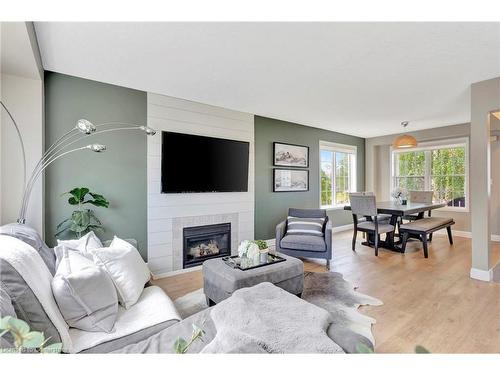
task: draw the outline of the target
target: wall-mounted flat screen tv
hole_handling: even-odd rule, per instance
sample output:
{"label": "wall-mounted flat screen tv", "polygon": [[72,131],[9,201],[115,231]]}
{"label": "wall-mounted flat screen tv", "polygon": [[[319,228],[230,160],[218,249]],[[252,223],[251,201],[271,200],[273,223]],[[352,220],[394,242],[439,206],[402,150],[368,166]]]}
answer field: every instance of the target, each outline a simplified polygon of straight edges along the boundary
{"label": "wall-mounted flat screen tv", "polygon": [[162,132],[162,147],[161,170],[162,193],[188,193],[211,192],[248,192],[249,146],[248,142],[169,132]]}

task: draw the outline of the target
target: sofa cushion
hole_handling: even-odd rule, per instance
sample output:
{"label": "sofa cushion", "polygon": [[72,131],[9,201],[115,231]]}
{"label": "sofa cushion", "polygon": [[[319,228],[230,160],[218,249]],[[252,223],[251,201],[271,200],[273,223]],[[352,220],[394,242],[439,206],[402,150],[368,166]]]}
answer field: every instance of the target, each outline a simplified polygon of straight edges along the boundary
{"label": "sofa cushion", "polygon": [[7,316],[11,316],[15,318],[17,317],[10,297],[7,293],[5,289],[1,283],[0,285],[0,318]]}
{"label": "sofa cushion", "polygon": [[37,231],[25,224],[11,223],[12,224],[7,224],[0,227],[0,234],[8,235],[16,238],[20,240],[33,247],[38,252],[52,275],[56,274],[55,273],[55,256],[53,249],[49,248],[41,238]]}
{"label": "sofa cushion", "polygon": [[[381,222],[379,223],[378,224],[378,233],[386,233],[394,231],[394,226],[387,223],[389,222]],[[371,221],[364,221],[366,222],[359,223],[357,227],[359,228],[357,229],[364,229],[374,231],[375,229],[375,223]]]}
{"label": "sofa cushion", "polygon": [[326,210],[322,209],[306,209],[290,208],[288,212],[288,216],[298,217],[303,218],[325,218],[327,217]]}
{"label": "sofa cushion", "polygon": [[436,228],[446,225],[451,225],[454,223],[453,218],[430,217],[428,218],[420,219],[400,226],[400,230],[404,231],[405,230],[411,230],[425,232],[431,231]]}
{"label": "sofa cushion", "polygon": [[129,243],[115,236],[109,247],[90,250],[95,264],[96,264],[108,273],[113,281],[118,293],[118,300],[125,308],[129,308],[136,303],[144,288],[144,285],[150,280],[150,271],[142,258],[136,248]]}
{"label": "sofa cushion", "polygon": [[286,232],[290,234],[297,235],[303,235],[318,236],[323,237],[323,228],[325,220],[324,218],[300,218],[288,216],[287,223],[287,227]]}
{"label": "sofa cushion", "polygon": [[[85,354],[89,354],[108,353],[119,350],[126,347],[146,340],[167,328],[171,326],[179,323],[179,320],[173,319],[143,329],[137,332],[109,341],[107,341],[80,352],[78,353]],[[188,338],[188,335],[184,336]],[[188,333],[191,334],[192,332]]]}
{"label": "sofa cushion", "polygon": [[92,255],[90,254],[90,250],[103,247],[103,245],[99,239],[92,230],[79,239],[63,240],[57,240],[59,246],[65,245],[68,248],[77,250],[83,255],[92,260]]}
{"label": "sofa cushion", "polygon": [[[70,328],[69,332],[75,352],[80,352],[104,343],[123,338],[148,328],[170,321],[180,321],[181,319],[173,303],[163,290],[157,286],[152,286],[144,289],[137,303],[127,310],[119,305],[117,318],[113,332],[109,333],[101,332],[91,332]],[[116,346],[115,348],[110,350],[116,350]]]}
{"label": "sofa cushion", "polygon": [[307,235],[302,235],[288,234],[283,237],[280,243],[281,248],[287,249],[308,251],[319,252],[326,252],[326,245],[325,241],[323,237]]}
{"label": "sofa cushion", "polygon": [[75,250],[69,249],[65,246],[57,246],[55,250],[57,258],[58,268],[52,282],[53,295],[68,326],[87,331],[98,331],[111,332],[115,323],[118,309],[118,298],[113,282],[108,274],[79,252]]}
{"label": "sofa cushion", "polygon": [[18,318],[23,320],[29,325],[31,330],[43,332],[46,338],[50,337],[49,344],[58,342],[62,342],[57,329],[49,318],[38,299],[22,277],[11,264],[0,258],[0,287],[10,298],[15,314]]}

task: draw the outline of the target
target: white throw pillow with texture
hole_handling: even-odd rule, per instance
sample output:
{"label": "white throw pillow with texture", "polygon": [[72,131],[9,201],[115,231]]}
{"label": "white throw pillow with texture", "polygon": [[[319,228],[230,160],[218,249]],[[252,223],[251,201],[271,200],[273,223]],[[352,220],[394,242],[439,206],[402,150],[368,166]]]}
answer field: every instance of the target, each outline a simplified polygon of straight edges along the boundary
{"label": "white throw pillow with texture", "polygon": [[117,290],[119,302],[127,309],[136,303],[142,293],[144,286],[150,279],[150,272],[146,264],[135,247],[129,243],[115,236],[109,247],[90,250],[95,264],[108,272],[112,279]]}
{"label": "white throw pillow with texture", "polygon": [[77,250],[83,255],[92,260],[92,256],[89,251],[95,249],[104,247],[99,239],[92,230],[90,232],[78,239],[70,240],[57,240],[58,246],[64,246],[68,248]]}
{"label": "white throw pillow with texture", "polygon": [[101,331],[111,333],[118,314],[118,301],[116,289],[108,273],[96,265],[77,250],[71,249],[60,245],[54,249],[57,259],[58,269],[52,281],[52,291],[61,313],[68,325],[86,331],[97,332]]}

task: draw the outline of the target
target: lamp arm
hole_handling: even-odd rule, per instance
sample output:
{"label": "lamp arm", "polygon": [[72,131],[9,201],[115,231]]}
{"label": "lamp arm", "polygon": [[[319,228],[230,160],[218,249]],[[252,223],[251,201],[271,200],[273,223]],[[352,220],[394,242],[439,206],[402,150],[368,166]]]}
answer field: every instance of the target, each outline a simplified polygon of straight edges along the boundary
{"label": "lamp arm", "polygon": [[[25,185],[18,223],[24,223],[26,211],[29,204],[30,196],[33,188],[41,173],[51,164],[56,160],[70,153],[87,148],[86,146],[63,152],[66,149],[77,142],[85,138],[99,134],[115,131],[126,130],[144,130],[149,135],[154,135],[155,131],[145,126],[130,123],[120,122],[106,122],[95,126],[98,127],[102,127],[111,126],[111,128],[97,131],[90,134],[72,134],[79,129],[75,128],[72,129],[57,139],[44,153],[34,169],[27,184],[25,176]],[[24,145],[23,147],[23,157],[24,155]],[[18,133],[20,137],[19,130]]]}
{"label": "lamp arm", "polygon": [[3,102],[0,99],[0,103],[10,118],[13,123],[15,128],[21,145],[23,161],[23,186],[25,189],[26,185],[26,157],[24,143],[18,126],[15,120],[10,112]]}
{"label": "lamp arm", "polygon": [[32,179],[34,175],[38,169],[42,164],[47,157],[61,144],[62,144],[65,139],[72,133],[78,129],[74,128],[64,134],[60,137],[47,149],[39,160],[34,168],[27,185],[26,186],[30,184]]}
{"label": "lamp arm", "polygon": [[[43,169],[45,164],[50,162],[57,153],[62,151],[68,148],[79,141],[85,138],[86,139],[93,136],[100,134],[114,131],[125,130],[138,130],[139,126],[133,127],[117,128],[101,130],[87,135],[81,135],[77,138],[63,145],[61,143],[58,150],[53,149],[52,155],[48,154],[43,156],[41,160],[42,164],[37,167]],[[32,172],[32,176],[28,184],[30,183],[35,173],[37,173],[36,169]]]}
{"label": "lamp arm", "polygon": [[[63,142],[75,137],[76,136],[80,136],[77,140],[85,138],[101,132],[97,132],[89,134],[82,134],[78,133],[76,128],[73,128],[62,136],[57,140],[47,149],[35,168],[38,168],[43,161],[48,158],[51,153],[55,153],[57,148],[63,149],[76,142],[72,142],[63,146]],[[135,129],[140,127],[140,125],[127,123],[111,122],[103,123],[96,126],[96,127],[114,125],[129,125],[131,129]],[[129,127],[125,128],[116,128],[116,130],[129,129]],[[70,135],[74,132],[77,132],[77,134]]]}
{"label": "lamp arm", "polygon": [[[47,162],[52,156],[57,154],[57,152],[61,151],[67,148],[82,139],[88,137],[105,132],[113,131],[118,130],[124,130],[139,129],[140,127],[139,125],[123,123],[104,123],[97,126],[103,126],[123,124],[132,126],[134,127],[127,127],[107,129],[99,131],[94,133],[81,135],[80,133],[74,134],[70,134],[78,130],[76,128],[72,129],[63,135],[50,146],[46,151],[38,162],[33,171],[28,182],[27,187],[33,183],[33,179],[39,169],[43,168],[43,164]],[[71,140],[71,142],[64,144],[63,145],[64,141],[68,141],[76,136],[79,138]]]}
{"label": "lamp arm", "polygon": [[83,146],[78,148],[67,151],[53,158],[43,165],[41,169],[33,176],[33,180],[31,185],[26,188],[23,197],[23,202],[19,216],[18,223],[25,223],[25,215],[26,209],[28,205],[32,189],[35,183],[42,172],[51,164],[58,159],[67,155],[74,152],[89,148],[87,146]]}
{"label": "lamp arm", "polygon": [[[55,153],[57,148],[61,146],[63,142],[71,138],[76,135],[76,136],[80,135],[79,139],[80,139],[93,134],[87,134],[83,135],[79,133],[77,128],[73,128],[67,132],[57,139],[44,153],[39,161],[35,167],[37,169],[51,153]],[[139,126],[135,124],[122,123],[114,122],[110,122],[108,123],[102,123],[97,126],[106,126],[116,124],[124,124],[134,126]],[[77,134],[72,135],[75,131]]]}

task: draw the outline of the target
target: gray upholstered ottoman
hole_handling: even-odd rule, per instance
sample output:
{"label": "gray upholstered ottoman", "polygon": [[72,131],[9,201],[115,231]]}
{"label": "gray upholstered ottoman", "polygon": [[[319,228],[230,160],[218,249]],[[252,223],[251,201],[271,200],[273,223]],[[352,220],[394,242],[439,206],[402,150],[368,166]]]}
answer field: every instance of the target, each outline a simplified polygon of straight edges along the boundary
{"label": "gray upholstered ottoman", "polygon": [[242,270],[233,268],[227,265],[220,258],[208,260],[203,263],[204,292],[206,296],[208,305],[212,305],[218,303],[231,296],[233,292],[239,289],[256,285],[263,282],[270,282],[293,294],[300,296],[303,290],[304,271],[302,261],[298,259],[280,253],[279,255],[287,260],[285,261],[244,271]]}

